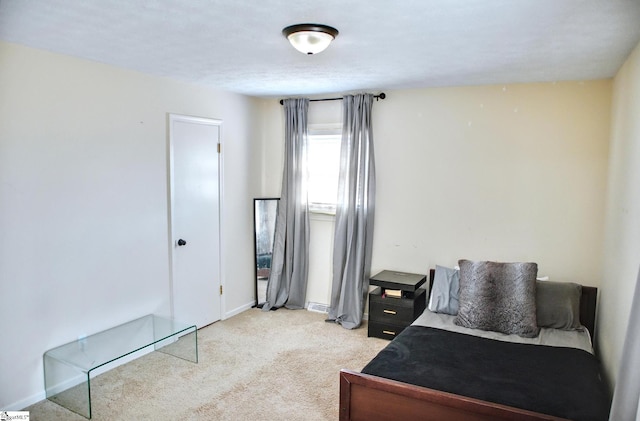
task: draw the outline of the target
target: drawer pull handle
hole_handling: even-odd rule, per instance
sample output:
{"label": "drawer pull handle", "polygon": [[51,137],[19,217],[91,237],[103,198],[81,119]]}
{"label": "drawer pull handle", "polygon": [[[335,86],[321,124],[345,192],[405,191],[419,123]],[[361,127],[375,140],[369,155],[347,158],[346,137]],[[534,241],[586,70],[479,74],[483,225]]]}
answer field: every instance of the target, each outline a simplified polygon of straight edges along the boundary
{"label": "drawer pull handle", "polygon": [[383,312],[387,314],[391,314],[393,315],[397,314],[396,311],[384,309]]}
{"label": "drawer pull handle", "polygon": [[386,330],[383,330],[383,333],[386,334],[395,336],[395,332]]}

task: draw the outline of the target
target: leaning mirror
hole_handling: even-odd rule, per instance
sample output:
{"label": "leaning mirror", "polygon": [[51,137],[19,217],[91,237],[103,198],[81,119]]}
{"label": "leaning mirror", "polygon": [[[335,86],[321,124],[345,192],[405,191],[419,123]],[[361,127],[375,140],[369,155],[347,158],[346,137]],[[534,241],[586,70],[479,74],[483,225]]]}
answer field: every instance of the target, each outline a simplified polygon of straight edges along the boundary
{"label": "leaning mirror", "polygon": [[275,232],[276,218],[279,200],[278,198],[256,198],[254,201],[254,224],[255,246],[255,286],[256,306],[261,307],[266,301],[266,295],[267,285],[271,269],[271,261]]}

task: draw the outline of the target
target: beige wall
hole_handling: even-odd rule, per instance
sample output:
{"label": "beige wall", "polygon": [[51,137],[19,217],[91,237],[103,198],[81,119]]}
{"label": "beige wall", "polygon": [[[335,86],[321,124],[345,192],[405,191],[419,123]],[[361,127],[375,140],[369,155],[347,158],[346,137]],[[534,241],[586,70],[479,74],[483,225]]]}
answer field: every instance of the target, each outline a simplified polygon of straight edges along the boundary
{"label": "beige wall", "polygon": [[[588,285],[600,286],[601,265],[610,114],[611,80],[598,81],[445,88],[387,92],[387,99],[374,103],[374,135],[377,172],[377,194],[372,271],[392,269],[425,273],[433,265],[455,265],[460,258],[539,262],[539,273],[560,281],[578,281]],[[312,220],[311,269],[315,261],[330,262],[330,235],[314,235],[321,230],[333,229],[333,224]],[[309,122],[326,124],[341,121],[340,101],[310,104]],[[265,141],[271,144],[268,171],[281,175],[282,125],[271,124]],[[311,270],[307,300],[329,303],[330,271],[320,277],[317,271]],[[271,119],[282,119],[281,106],[274,100],[266,108]],[[266,186],[268,194],[279,195],[279,183]],[[275,183],[281,179],[270,175]]]}
{"label": "beige wall", "polygon": [[392,92],[384,102],[376,103],[374,112],[378,182],[373,262],[373,271],[388,268],[423,272],[436,264],[453,265],[461,258],[507,261],[533,261],[539,263],[539,273],[560,281],[574,280],[590,285],[599,286],[602,248],[603,202],[606,174],[611,81],[595,81],[433,89]]}
{"label": "beige wall", "polygon": [[614,78],[608,188],[608,196],[606,202],[606,230],[603,267],[598,319],[598,343],[601,357],[609,378],[615,380],[618,370],[629,316],[636,278],[640,264],[640,43]]}
{"label": "beige wall", "polygon": [[249,307],[254,301],[252,223],[252,197],[259,193],[260,165],[253,151],[259,141],[260,101],[243,96],[189,85],[87,61],[0,42],[0,298],[0,319],[3,344],[0,350],[0,409],[18,409],[44,397],[42,355],[47,349],[149,313],[168,314],[170,300],[167,222],[167,112],[221,119],[223,151],[222,274],[224,286],[223,317]]}

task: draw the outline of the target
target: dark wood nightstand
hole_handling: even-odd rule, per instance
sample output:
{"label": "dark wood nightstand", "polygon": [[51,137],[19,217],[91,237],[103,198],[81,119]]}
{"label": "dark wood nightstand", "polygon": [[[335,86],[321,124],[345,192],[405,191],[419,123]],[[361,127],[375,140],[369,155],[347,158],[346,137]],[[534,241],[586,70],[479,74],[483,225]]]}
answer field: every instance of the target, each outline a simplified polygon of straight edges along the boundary
{"label": "dark wood nightstand", "polygon": [[[426,275],[384,270],[370,278],[370,285],[379,286],[369,293],[369,307],[368,336],[386,339],[392,339],[413,322],[424,310],[426,306],[426,290],[419,287],[426,282]],[[401,297],[392,297],[386,290],[401,291]]]}

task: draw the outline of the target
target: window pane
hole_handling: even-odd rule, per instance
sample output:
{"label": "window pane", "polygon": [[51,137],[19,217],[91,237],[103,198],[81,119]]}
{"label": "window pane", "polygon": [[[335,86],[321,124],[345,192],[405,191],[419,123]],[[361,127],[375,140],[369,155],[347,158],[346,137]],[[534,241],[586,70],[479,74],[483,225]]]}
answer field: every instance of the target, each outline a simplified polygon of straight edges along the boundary
{"label": "window pane", "polygon": [[340,143],[341,135],[335,134],[330,135],[309,135],[308,152],[308,173],[309,177],[308,192],[308,196],[311,210],[315,210],[335,212],[335,205],[337,197],[337,192],[339,172],[340,148]]}

